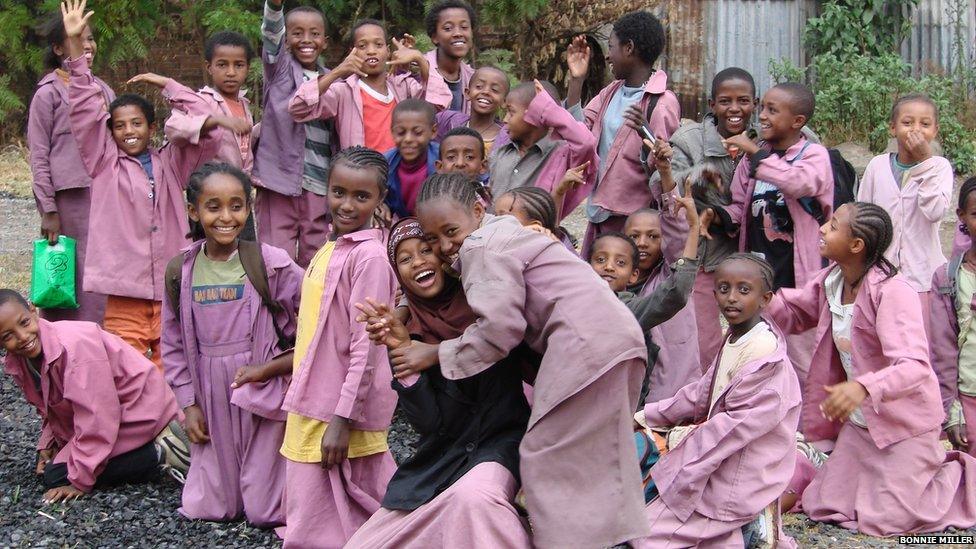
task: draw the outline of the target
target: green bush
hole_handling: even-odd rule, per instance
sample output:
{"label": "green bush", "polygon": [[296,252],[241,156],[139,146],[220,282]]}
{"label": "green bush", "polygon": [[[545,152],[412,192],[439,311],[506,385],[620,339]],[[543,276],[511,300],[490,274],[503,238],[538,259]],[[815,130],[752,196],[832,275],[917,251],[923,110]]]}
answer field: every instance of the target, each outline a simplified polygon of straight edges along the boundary
{"label": "green bush", "polygon": [[889,138],[890,112],[895,98],[908,93],[924,93],[930,96],[940,109],[940,139],[947,158],[952,162],[957,173],[967,174],[976,172],[976,128],[965,122],[967,108],[974,108],[974,99],[950,77],[942,75],[930,75],[919,78],[912,77],[910,65],[893,53],[879,56],[859,55],[845,55],[842,61],[832,53],[816,56],[806,72],[788,61],[770,62],[770,70],[776,81],[805,81],[816,94],[816,109],[811,125],[827,144],[835,144],[847,141],[866,143],[873,150],[879,152],[885,148]]}

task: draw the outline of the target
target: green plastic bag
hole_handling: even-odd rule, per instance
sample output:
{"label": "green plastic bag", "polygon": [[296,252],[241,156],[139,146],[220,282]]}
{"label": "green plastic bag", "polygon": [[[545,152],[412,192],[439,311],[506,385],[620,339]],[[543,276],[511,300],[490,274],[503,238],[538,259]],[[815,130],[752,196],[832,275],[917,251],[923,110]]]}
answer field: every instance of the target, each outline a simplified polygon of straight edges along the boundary
{"label": "green plastic bag", "polygon": [[59,308],[78,309],[76,289],[76,241],[72,238],[60,235],[57,244],[49,245],[47,239],[39,239],[34,241],[30,295],[31,303],[40,308]]}

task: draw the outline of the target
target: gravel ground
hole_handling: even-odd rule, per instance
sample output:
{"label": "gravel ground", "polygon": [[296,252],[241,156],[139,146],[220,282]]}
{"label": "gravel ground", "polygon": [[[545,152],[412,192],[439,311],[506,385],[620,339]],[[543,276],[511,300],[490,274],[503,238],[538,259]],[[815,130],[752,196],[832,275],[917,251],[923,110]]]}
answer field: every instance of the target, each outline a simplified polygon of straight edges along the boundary
{"label": "gravel ground", "polygon": [[[5,376],[0,376],[0,524],[0,547],[152,547],[156,548],[209,547],[260,548],[281,546],[274,533],[238,523],[213,523],[187,520],[176,512],[179,502],[179,485],[167,478],[157,483],[98,491],[90,496],[67,505],[46,506],[39,501],[43,490],[33,473],[35,458],[34,445],[40,426],[37,414],[23,399],[15,385]],[[30,241],[36,237],[38,221],[32,200],[12,197],[0,190],[0,287],[13,287],[25,292],[29,283]],[[784,520],[786,530],[803,547],[830,549],[893,546],[897,541],[857,535],[833,526],[816,523],[801,515],[789,515]],[[397,416],[390,434],[391,450],[398,461],[410,456],[418,436]],[[563,224],[581,238],[586,224],[578,209]]]}

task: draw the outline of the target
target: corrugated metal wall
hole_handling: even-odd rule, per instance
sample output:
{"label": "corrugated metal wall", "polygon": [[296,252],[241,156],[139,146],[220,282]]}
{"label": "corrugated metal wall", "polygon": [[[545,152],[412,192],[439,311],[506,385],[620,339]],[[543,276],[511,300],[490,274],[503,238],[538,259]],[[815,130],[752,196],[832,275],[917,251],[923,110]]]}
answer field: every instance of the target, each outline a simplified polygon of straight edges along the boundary
{"label": "corrugated metal wall", "polygon": [[[912,31],[901,47],[901,54],[904,59],[912,64],[917,74],[923,74],[936,70],[949,70],[957,63],[954,39],[957,30],[949,15],[949,8],[958,2],[951,0],[922,0],[912,14]],[[962,25],[960,30],[964,37],[966,59],[973,60],[974,44],[976,37],[976,0],[965,0],[964,4]]]}
{"label": "corrugated metal wall", "polygon": [[[671,85],[681,99],[682,117],[698,119],[707,107],[708,86],[715,73],[727,67],[738,66],[753,74],[760,94],[772,85],[769,67],[769,60],[788,59],[801,66],[806,62],[802,38],[803,29],[808,18],[816,16],[819,3],[815,0],[670,0],[663,14],[669,33],[668,51],[661,63],[669,75]],[[955,31],[946,12],[953,0],[922,0],[911,15],[913,24],[911,33],[902,46],[902,56],[913,65],[918,74],[950,68],[956,57],[953,41]],[[968,4],[963,31],[966,35],[967,57],[974,60],[974,38],[976,34],[976,0],[963,0]]]}

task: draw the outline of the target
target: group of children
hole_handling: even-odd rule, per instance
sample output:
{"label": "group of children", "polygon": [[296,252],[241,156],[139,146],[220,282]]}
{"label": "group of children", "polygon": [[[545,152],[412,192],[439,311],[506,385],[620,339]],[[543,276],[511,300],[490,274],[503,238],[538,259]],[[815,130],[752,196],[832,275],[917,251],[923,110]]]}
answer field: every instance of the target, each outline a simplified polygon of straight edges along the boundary
{"label": "group of children", "polygon": [[[96,48],[85,0],[66,0],[49,29],[49,67],[31,104],[28,134],[42,234],[53,244],[61,234],[79,239],[80,309],[38,311],[13,290],[0,290],[0,338],[6,351],[6,368],[43,418],[36,465],[49,501],[69,500],[104,485],[153,480],[165,471],[185,481],[180,512],[190,519],[237,520],[277,529],[287,547],[611,547],[793,545],[778,521],[787,510],[878,536],[976,526],[976,337],[970,340],[976,292],[976,179],[965,182],[959,196],[960,246],[947,263],[937,236],[953,190],[953,171],[931,148],[938,131],[938,107],[925,95],[904,96],[892,108],[891,132],[899,148],[870,162],[853,202],[837,202],[830,154],[807,125],[814,115],[814,95],[801,84],[778,84],[759,98],[750,73],[731,67],[715,75],[704,120],[680,125],[678,101],[656,63],[664,48],[665,29],[649,12],[630,12],[614,24],[607,51],[615,80],[583,107],[579,100],[592,53],[584,36],[567,46],[568,89],[565,101],[548,81],[509,85],[509,76],[493,66],[469,67],[477,15],[465,1],[447,0],[430,8],[425,26],[436,49],[421,55],[412,36],[392,39],[377,19],[353,23],[346,58],[330,72],[318,60],[328,44],[325,18],[316,9],[267,0],[261,29],[265,87],[259,136],[243,86],[254,52],[243,35],[221,31],[206,41],[205,58],[212,85],[195,92],[168,78],[148,73],[129,80],[159,87],[172,108],[163,148],[151,148],[157,117],[145,97],[115,93],[90,72]],[[421,436],[414,455],[397,466],[386,439],[396,408]],[[581,205],[589,222],[580,247],[559,222]]]}

